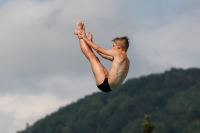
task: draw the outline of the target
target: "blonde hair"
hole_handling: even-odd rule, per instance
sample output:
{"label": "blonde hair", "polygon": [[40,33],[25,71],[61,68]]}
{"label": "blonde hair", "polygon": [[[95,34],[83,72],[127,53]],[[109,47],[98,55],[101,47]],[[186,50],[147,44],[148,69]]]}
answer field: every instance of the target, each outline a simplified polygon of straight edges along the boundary
{"label": "blonde hair", "polygon": [[129,47],[129,38],[126,36],[122,37],[117,37],[112,40],[112,41],[118,45],[119,45],[124,49],[126,50],[124,51],[127,51]]}

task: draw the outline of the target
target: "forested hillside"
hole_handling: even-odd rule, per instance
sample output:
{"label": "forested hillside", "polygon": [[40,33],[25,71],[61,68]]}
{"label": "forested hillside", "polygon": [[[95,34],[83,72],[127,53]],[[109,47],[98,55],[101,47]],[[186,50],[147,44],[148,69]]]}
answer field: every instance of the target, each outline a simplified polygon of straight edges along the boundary
{"label": "forested hillside", "polygon": [[143,120],[144,114],[151,114],[153,119],[152,120],[155,124],[155,133],[200,133],[200,69],[195,69],[195,68],[186,70],[174,68],[161,74],[153,74],[129,80],[121,86],[118,90],[108,93],[99,92],[85,97],[65,107],[60,108],[58,111],[38,121],[33,125],[24,130],[17,133],[142,133],[141,126]]}

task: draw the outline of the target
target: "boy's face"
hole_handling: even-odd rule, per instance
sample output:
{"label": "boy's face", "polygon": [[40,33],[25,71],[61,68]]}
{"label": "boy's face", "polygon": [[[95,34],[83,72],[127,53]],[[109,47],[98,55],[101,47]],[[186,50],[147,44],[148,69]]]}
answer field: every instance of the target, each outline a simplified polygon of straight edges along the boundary
{"label": "boy's face", "polygon": [[119,49],[120,46],[115,43],[113,43],[113,48],[111,49]]}
{"label": "boy's face", "polygon": [[117,45],[115,44],[117,43],[113,43],[113,49],[116,48]]}

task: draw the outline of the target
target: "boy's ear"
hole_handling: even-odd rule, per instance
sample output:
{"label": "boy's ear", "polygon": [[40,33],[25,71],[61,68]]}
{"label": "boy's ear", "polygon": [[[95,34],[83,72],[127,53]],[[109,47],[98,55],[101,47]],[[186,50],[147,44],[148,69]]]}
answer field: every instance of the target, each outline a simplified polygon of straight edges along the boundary
{"label": "boy's ear", "polygon": [[116,46],[118,47],[116,48],[121,49],[121,46],[119,45]]}

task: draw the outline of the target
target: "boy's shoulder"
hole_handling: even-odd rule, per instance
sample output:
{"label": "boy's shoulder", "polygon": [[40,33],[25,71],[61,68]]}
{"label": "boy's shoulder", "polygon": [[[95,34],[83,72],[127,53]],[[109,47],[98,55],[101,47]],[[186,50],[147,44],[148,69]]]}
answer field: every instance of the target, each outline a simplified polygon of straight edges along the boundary
{"label": "boy's shoulder", "polygon": [[126,57],[128,60],[127,53],[124,51],[122,51],[114,49],[113,51],[116,53],[117,57],[125,59]]}

